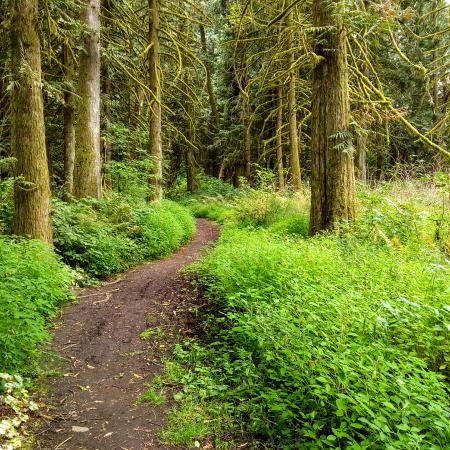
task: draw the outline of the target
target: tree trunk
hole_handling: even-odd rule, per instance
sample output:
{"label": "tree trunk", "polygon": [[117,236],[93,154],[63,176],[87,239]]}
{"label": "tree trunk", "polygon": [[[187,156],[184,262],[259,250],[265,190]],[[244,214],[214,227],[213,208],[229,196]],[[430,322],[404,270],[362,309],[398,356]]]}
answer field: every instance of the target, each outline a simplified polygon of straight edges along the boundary
{"label": "tree trunk", "polygon": [[[289,76],[288,95],[289,128],[289,138],[290,158],[293,190],[297,192],[301,189],[301,174],[299,150],[299,145],[297,120],[296,82],[296,70],[294,66],[295,62],[294,43],[292,33],[289,29],[288,33],[289,38],[288,39],[290,72]],[[293,18],[293,9],[291,9],[287,17],[287,27],[290,28],[292,26]]]}
{"label": "tree trunk", "polygon": [[355,166],[355,170],[356,178],[360,181],[364,183],[367,181],[367,166],[366,162],[367,156],[367,136],[365,132],[358,135],[356,141]]}
{"label": "tree trunk", "polygon": [[211,112],[214,122],[215,127],[218,128],[219,124],[219,116],[216,98],[215,97],[213,85],[212,80],[212,70],[211,65],[209,59],[209,55],[204,27],[203,25],[200,25],[200,34],[202,51],[204,55],[204,62],[206,74],[206,86],[209,100],[210,104]]}
{"label": "tree trunk", "polygon": [[149,201],[158,201],[162,199],[163,195],[162,146],[161,128],[162,116],[161,101],[162,97],[161,92],[160,67],[160,44],[159,39],[160,17],[160,0],[149,0],[149,7],[151,10],[150,33],[150,43],[152,46],[149,51],[149,88],[152,93],[152,98],[150,104],[149,151],[153,164],[150,184],[152,189],[150,195]]}
{"label": "tree trunk", "polygon": [[73,193],[73,182],[75,155],[75,148],[76,144],[75,137],[75,107],[74,96],[72,91],[75,71],[75,63],[72,50],[66,42],[63,49],[64,55],[64,75],[66,83],[70,86],[64,93],[64,124],[63,128],[64,148],[64,185],[66,193],[71,194]]}
{"label": "tree trunk", "polygon": [[100,0],[85,0],[82,15],[82,20],[87,29],[82,50],[79,61],[79,74],[76,137],[76,150],[74,176],[74,195],[78,198],[90,197],[101,198],[101,188],[100,184],[101,176],[100,126]]}
{"label": "tree trunk", "polygon": [[348,129],[350,115],[347,66],[346,37],[344,26],[335,9],[336,2],[331,9],[328,0],[313,0],[312,14],[314,27],[333,27],[323,32],[315,45],[315,53],[323,58],[314,68],[313,79],[311,136],[312,153],[311,204],[310,235],[324,230],[334,228],[340,220],[352,220],[355,216],[355,201],[354,168],[351,140]]}
{"label": "tree trunk", "polygon": [[[205,30],[203,25],[200,25],[200,34],[201,46],[204,57],[204,61],[206,76],[206,85],[214,128],[215,133],[219,127],[219,115],[217,103],[214,91],[212,76],[212,69],[210,61],[210,57],[206,40]],[[218,156],[217,151],[212,145],[208,156],[209,160],[209,171],[212,176],[217,176],[219,167],[218,164]]]}
{"label": "tree trunk", "polygon": [[280,190],[284,190],[285,188],[284,172],[283,163],[283,141],[282,137],[283,115],[283,90],[281,84],[277,88],[277,112],[276,135],[277,164],[278,177],[279,179],[279,186]]}
{"label": "tree trunk", "polygon": [[[104,69],[104,88],[103,92],[104,96],[104,103],[103,107],[104,115],[104,120],[103,124],[105,133],[102,139],[102,147],[103,161],[109,164],[112,160],[112,149],[109,137],[111,126],[111,103],[112,81],[112,71],[109,62],[105,62],[103,65]],[[106,21],[105,26],[108,31],[111,27],[112,16],[113,10],[113,3],[109,0],[104,0],[103,3],[104,16]],[[109,46],[107,40],[104,45],[105,52]]]}
{"label": "tree trunk", "polygon": [[17,160],[16,171],[16,180],[14,192],[15,215],[14,220],[14,234],[42,239],[52,244],[52,231],[50,213],[50,189],[45,140],[45,131],[42,89],[40,43],[37,32],[38,6],[38,0],[15,0],[12,5],[13,11],[11,26],[11,47],[13,88],[11,99],[11,145],[13,153]]}

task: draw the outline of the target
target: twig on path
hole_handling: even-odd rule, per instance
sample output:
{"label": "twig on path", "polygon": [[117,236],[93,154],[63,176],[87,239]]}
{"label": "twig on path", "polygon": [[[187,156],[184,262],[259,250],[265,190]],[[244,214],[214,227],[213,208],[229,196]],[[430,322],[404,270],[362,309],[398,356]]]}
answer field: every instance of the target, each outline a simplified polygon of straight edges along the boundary
{"label": "twig on path", "polygon": [[108,294],[112,293],[113,292],[119,291],[119,288],[115,289],[114,289],[105,293],[106,292],[101,292],[97,293],[84,295],[82,296],[78,296],[79,299],[92,297],[97,296]]}
{"label": "twig on path", "polygon": [[93,305],[95,305],[99,304],[104,303],[110,300],[112,295],[111,294],[110,292],[106,294],[106,298],[104,299],[93,302]]}
{"label": "twig on path", "polygon": [[72,436],[68,438],[67,439],[56,446],[54,450],[57,450],[63,446],[61,445],[63,445],[72,439],[73,438]]}

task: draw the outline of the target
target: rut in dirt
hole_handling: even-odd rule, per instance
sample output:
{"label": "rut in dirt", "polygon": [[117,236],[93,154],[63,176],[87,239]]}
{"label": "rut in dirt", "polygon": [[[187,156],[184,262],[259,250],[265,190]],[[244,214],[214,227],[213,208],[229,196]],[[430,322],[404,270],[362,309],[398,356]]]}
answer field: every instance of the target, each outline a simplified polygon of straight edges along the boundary
{"label": "rut in dirt", "polygon": [[[47,421],[37,433],[34,449],[57,450],[138,450],[155,449],[162,450],[180,448],[161,444],[158,440],[158,435],[164,425],[168,406],[157,407],[146,404],[136,405],[136,400],[146,389],[145,384],[162,371],[161,361],[176,335],[189,335],[196,324],[191,310],[197,299],[197,294],[187,278],[179,273],[179,269],[197,259],[206,245],[217,240],[219,233],[218,226],[202,219],[197,221],[197,231],[193,240],[171,257],[142,266],[126,273],[117,280],[100,286],[82,290],[79,294],[77,303],[70,306],[64,311],[54,337],[53,349],[67,362],[63,369],[64,375],[49,380]],[[162,330],[162,338],[155,343],[141,339],[140,334],[150,328]]]}

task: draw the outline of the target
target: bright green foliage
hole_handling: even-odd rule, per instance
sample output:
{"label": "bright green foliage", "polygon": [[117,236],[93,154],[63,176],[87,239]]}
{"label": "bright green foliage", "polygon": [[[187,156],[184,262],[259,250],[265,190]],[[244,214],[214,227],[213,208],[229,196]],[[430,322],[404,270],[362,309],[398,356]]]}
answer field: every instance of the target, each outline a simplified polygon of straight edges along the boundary
{"label": "bright green foliage", "polygon": [[149,403],[153,405],[160,406],[164,404],[165,400],[165,395],[162,391],[158,391],[152,388],[150,388],[138,398],[137,402],[138,404],[145,403]]}
{"label": "bright green foliage", "polygon": [[250,190],[237,198],[235,206],[237,223],[242,226],[247,227],[269,227],[275,232],[286,232],[289,234],[307,235],[309,221],[308,214],[308,210],[303,197],[285,197],[279,194],[272,192],[266,192],[254,190]]}
{"label": "bright green foliage", "polygon": [[[446,449],[450,440],[450,413],[446,380],[450,374],[450,267],[436,237],[437,225],[444,240],[448,214],[441,199],[446,192],[426,186],[426,195],[413,195],[424,187],[404,184],[393,187],[386,185],[372,191],[366,189],[360,193],[360,214],[355,224],[345,225],[334,234],[305,239],[308,227],[306,200],[302,197],[285,198],[273,192],[246,189],[227,202],[236,209],[217,246],[204,260],[193,267],[207,287],[214,311],[205,322],[206,341],[199,343],[191,340],[176,349],[175,356],[187,371],[178,377],[184,388],[176,397],[184,405],[196,400],[213,426],[220,416],[227,424],[231,415],[234,419],[235,436],[243,433],[242,440],[258,447],[257,441],[263,442],[266,448],[345,448],[349,449],[378,448],[404,449],[415,448]],[[215,202],[205,202],[206,208]]]}
{"label": "bright green foliage", "polygon": [[162,208],[172,214],[178,221],[181,226],[183,233],[181,243],[185,243],[194,235],[195,231],[195,224],[189,211],[189,210],[177,203],[170,201],[164,200],[161,204]]}
{"label": "bright green foliage", "polygon": [[173,410],[169,413],[168,418],[169,426],[160,434],[163,441],[173,444],[189,444],[191,445],[195,443],[196,438],[204,436],[209,430],[207,421],[207,417],[203,411],[196,402],[190,402],[184,404],[182,408],[178,410]]}
{"label": "bright green foliage", "polygon": [[110,218],[94,207],[102,203],[89,200],[71,203],[54,202],[53,222],[55,233],[54,242],[55,248],[67,264],[85,270],[89,275],[97,277],[104,277],[129,267],[134,262],[142,258],[137,244],[127,236],[127,232],[121,228],[122,223],[114,224],[110,222]]}
{"label": "bright green foliage", "polygon": [[377,246],[349,237],[326,236],[308,240],[290,240],[273,237],[267,232],[230,229],[223,236],[218,246],[198,268],[203,272],[213,298],[221,300],[221,315],[210,319],[209,325],[217,335],[209,345],[203,361],[194,371],[201,377],[192,378],[190,385],[212,399],[233,403],[235,416],[255,435],[264,436],[276,448],[327,448],[444,448],[450,437],[450,411],[447,405],[445,386],[436,373],[428,369],[445,372],[450,362],[449,348],[450,294],[448,283],[448,268],[439,255],[424,251],[420,254]]}
{"label": "bright green foliage", "polygon": [[188,207],[194,216],[199,218],[203,218],[215,221],[221,224],[223,224],[228,220],[232,218],[234,214],[234,210],[220,202],[214,201],[204,201],[192,198],[191,200],[183,202],[184,205]]}
{"label": "bright green foliage", "polygon": [[137,205],[123,200],[119,197],[113,197],[109,199],[99,200],[90,199],[71,203],[55,202],[54,210],[55,246],[66,262],[72,266],[81,268],[91,276],[104,277],[123,270],[141,261],[165,256],[185,242],[192,236],[195,230],[195,223],[187,209],[170,201],[164,201],[156,206],[143,203]]}
{"label": "bright green foliage", "polygon": [[113,161],[105,166],[105,176],[110,184],[111,188],[123,198],[127,198],[144,200],[148,198],[150,190],[150,186],[148,182],[149,175],[152,164],[150,160],[146,159],[147,160],[128,160],[124,162]]}
{"label": "bright green foliage", "polygon": [[30,373],[36,369],[35,361],[38,353],[35,346],[47,340],[46,323],[53,317],[62,301],[66,298],[72,275],[70,270],[64,266],[49,248],[43,242],[37,241],[18,240],[6,237],[0,235],[0,313],[0,371],[18,371]]}

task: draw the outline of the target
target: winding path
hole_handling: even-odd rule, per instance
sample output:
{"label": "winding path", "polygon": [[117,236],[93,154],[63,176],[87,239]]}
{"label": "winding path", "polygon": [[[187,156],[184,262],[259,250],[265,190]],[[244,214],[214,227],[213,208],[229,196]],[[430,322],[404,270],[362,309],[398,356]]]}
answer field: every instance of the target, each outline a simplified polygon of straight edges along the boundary
{"label": "winding path", "polygon": [[[48,406],[46,423],[37,435],[34,448],[49,450],[119,450],[172,449],[180,447],[166,446],[158,442],[158,433],[164,425],[167,406],[158,407],[147,404],[136,405],[136,399],[146,390],[145,383],[162,371],[161,359],[170,345],[181,335],[188,335],[193,332],[194,318],[192,311],[197,295],[186,278],[178,273],[179,269],[198,258],[203,247],[219,237],[219,227],[204,220],[197,220],[197,234],[193,240],[171,257],[144,265],[128,272],[118,279],[100,286],[82,290],[79,294],[79,301],[64,310],[54,338],[54,350],[68,363],[63,366],[63,375],[49,379]],[[159,331],[144,341],[139,335],[149,328]]]}

